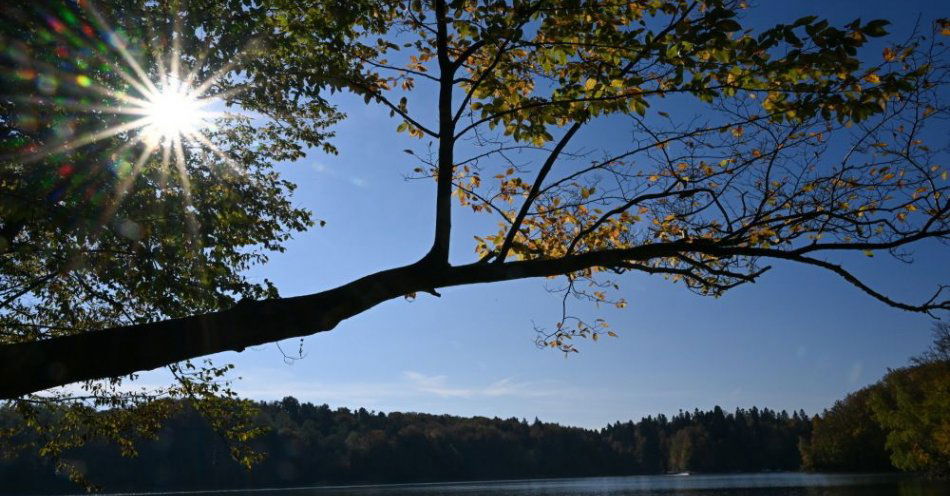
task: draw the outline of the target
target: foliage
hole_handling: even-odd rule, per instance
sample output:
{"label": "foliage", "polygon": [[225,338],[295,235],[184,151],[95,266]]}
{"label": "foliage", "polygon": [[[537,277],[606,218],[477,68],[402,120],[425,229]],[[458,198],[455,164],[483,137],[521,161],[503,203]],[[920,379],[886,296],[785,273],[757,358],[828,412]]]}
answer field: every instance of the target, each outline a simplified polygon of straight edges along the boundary
{"label": "foliage", "polygon": [[[753,33],[739,22],[745,1],[549,2],[457,2],[384,2],[336,15],[336,4],[292,10],[287,2],[275,2],[274,24],[287,48],[272,59],[293,73],[313,64],[310,53],[324,54],[324,26],[343,20],[351,24],[353,36],[333,39],[334,57],[344,58],[346,70],[304,86],[307,95],[344,88],[386,108],[399,122],[395,131],[430,141],[424,149],[406,149],[419,163],[415,175],[437,180],[435,241],[424,260],[447,264],[451,210],[447,198],[451,193],[463,207],[498,218],[498,232],[476,233],[475,251],[482,263],[518,260],[571,260],[588,253],[587,263],[566,263],[552,275],[565,275],[564,297],[627,306],[610,275],[632,271],[663,275],[703,294],[719,295],[735,286],[751,282],[769,268],[759,262],[770,257],[828,269],[883,302],[908,310],[929,311],[947,307],[937,296],[919,306],[897,302],[868,286],[840,265],[813,256],[825,251],[892,251],[923,238],[945,238],[947,210],[942,150],[924,143],[922,127],[940,120],[946,109],[939,100],[946,77],[945,47],[924,33],[902,44],[888,43],[880,54],[858,53],[886,31],[887,21],[853,22],[838,28],[813,15]],[[540,329],[539,344],[576,352],[572,338],[614,335],[605,321],[586,322],[565,311],[551,330]],[[577,137],[600,122],[628,125],[636,138],[595,152],[583,152]],[[701,118],[674,115],[656,105],[693,98],[703,109]],[[438,90],[437,103],[414,94],[425,84]]]}
{"label": "foliage", "polygon": [[855,392],[836,402],[832,407],[813,419],[813,423],[811,437],[800,446],[804,469],[815,471],[846,472],[877,472],[893,470],[888,453],[885,449],[885,439],[888,433],[875,421],[871,408],[871,399],[880,386],[874,385]]}
{"label": "foliage", "polygon": [[780,471],[799,470],[801,463],[797,447],[800,441],[810,436],[811,425],[804,411],[793,412],[790,416],[786,411],[778,412],[767,409],[737,409],[735,413],[725,413],[719,406],[710,411],[683,412],[671,418],[667,434],[669,444],[664,451],[668,452],[666,472],[755,472],[769,470]]}
{"label": "foliage", "polygon": [[950,361],[950,323],[938,321],[933,323],[932,332],[933,342],[928,350],[917,356],[912,358],[911,362],[917,365],[936,362],[946,362]]}
{"label": "foliage", "polygon": [[[134,135],[120,133],[84,147],[75,145],[89,130],[110,123],[101,112],[77,112],[76,106],[109,105],[110,96],[91,97],[85,87],[67,79],[70,69],[84,68],[87,79],[120,94],[134,92],[118,50],[96,40],[114,27],[93,10],[77,8],[74,2],[53,3],[49,10],[58,11],[58,17],[47,17],[45,8],[3,8],[3,66],[19,68],[19,72],[2,78],[3,94],[0,135],[8,152],[2,162],[4,247],[2,316],[5,342],[41,339],[110,326],[179,317],[233,305],[238,299],[276,297],[276,289],[268,282],[252,283],[242,274],[248,267],[266,262],[268,252],[281,250],[290,233],[312,226],[309,212],[293,207],[288,199],[295,186],[277,175],[273,158],[293,158],[292,144],[268,143],[272,129],[255,127],[237,117],[229,117],[207,136],[225,156],[192,146],[183,155],[182,174],[169,169],[168,156],[143,154]],[[124,13],[114,46],[151,47],[156,52],[140,49],[134,52],[148,70],[156,73],[163,46],[159,41],[172,27],[152,22],[172,23],[168,3],[126,1],[110,4],[110,14]],[[203,39],[215,40],[196,77],[221,69],[237,52],[254,18],[233,21],[222,34],[204,29]],[[232,7],[222,2],[192,2],[195,10],[211,17]],[[189,48],[204,42],[193,37],[177,43]],[[181,64],[197,63],[195,54],[182,58]]]}
{"label": "foliage", "polygon": [[[177,12],[177,2],[144,2],[115,0],[101,12],[87,2],[57,1],[0,5],[0,143],[0,301],[0,343],[13,343],[78,334],[101,328],[175,318],[229,307],[240,299],[277,298],[277,289],[268,281],[252,282],[244,274],[249,267],[268,261],[268,252],[282,251],[285,240],[312,225],[311,214],[290,204],[294,185],[278,176],[274,161],[298,157],[301,143],[319,143],[323,138],[316,131],[335,118],[325,106],[317,113],[273,101],[280,95],[269,92],[268,109],[295,115],[294,125],[253,125],[242,116],[221,116],[218,127],[205,134],[216,150],[190,146],[147,155],[133,131],[115,132],[91,141],[88,137],[109,129],[125,129],[132,116],[108,114],[118,95],[136,94],[122,50],[126,49],[155,78],[172,48],[166,39],[174,23],[202,24],[202,33],[177,34],[181,65],[195,65],[199,81],[227,67],[260,22],[260,11],[243,11],[243,2],[191,2],[191,10]],[[38,453],[55,458],[60,469],[70,469],[60,454],[94,439],[113,439],[128,456],[134,454],[133,438],[152,438],[174,409],[165,399],[188,397],[238,443],[250,428],[229,431],[224,425],[243,425],[248,416],[236,403],[227,408],[219,403],[234,400],[223,379],[230,366],[186,362],[168,365],[178,383],[164,388],[145,390],[123,385],[135,375],[85,383],[75,388],[19,398],[14,405],[27,421],[17,428],[33,432]],[[232,82],[225,77],[208,90],[213,94],[227,91]],[[249,463],[255,457],[235,445],[237,455]],[[226,14],[228,25],[205,24]],[[285,132],[306,123],[306,132]],[[202,59],[195,46],[209,48]],[[37,414],[36,405],[45,405],[45,415]],[[92,414],[107,407],[110,415]]]}
{"label": "foliage", "polygon": [[[185,489],[288,486],[320,483],[391,482],[614,475],[660,473],[668,470],[755,471],[764,469],[793,470],[799,468],[795,447],[799,436],[807,436],[809,422],[805,414],[753,409],[728,414],[719,409],[645,418],[638,422],[617,422],[597,431],[534,421],[478,417],[469,418],[415,413],[383,413],[315,405],[287,397],[283,401],[257,404],[257,423],[268,430],[251,444],[267,456],[249,473],[228,459],[226,446],[192,409],[182,404],[155,441],[143,443],[135,460],[121,459],[115,451],[99,443],[70,452],[67,456],[88,470],[86,475],[111,490]],[[24,455],[0,463],[0,475],[7,491],[68,490],[68,486],[44,469],[41,459]],[[692,455],[690,465],[669,465],[677,439],[686,432],[699,434],[709,440],[709,449],[701,456]],[[663,441],[649,459],[642,457],[645,435]]]}
{"label": "foliage", "polygon": [[887,432],[886,445],[891,454],[891,460],[895,466],[903,470],[922,472],[945,476],[950,475],[950,360],[941,360],[892,371],[885,376],[871,396],[870,405],[874,418]]}
{"label": "foliage", "polygon": [[926,353],[911,359],[913,365],[890,372],[878,382],[851,394],[814,419],[811,439],[803,439],[801,450],[804,469],[821,471],[882,471],[895,468],[906,471],[921,472],[942,476],[950,475],[950,393],[950,362],[942,351],[946,344],[946,324],[939,322],[934,325],[934,342]]}
{"label": "foliage", "polygon": [[[944,148],[927,143],[925,130],[945,117],[946,23],[870,52],[871,40],[886,35],[886,20],[856,21],[836,27],[814,15],[760,30],[741,25],[746,2],[737,0],[543,1],[108,0],[97,11],[90,2],[47,1],[0,6],[0,138],[5,149],[0,159],[0,349],[7,400],[64,404],[65,412],[127,407],[152,435],[151,421],[171,414],[149,404],[166,397],[208,401],[205,411],[226,416],[238,441],[250,431],[243,408],[222,406],[215,397],[229,399],[224,367],[180,360],[335,328],[339,322],[388,299],[447,286],[533,277],[564,277],[562,314],[551,328],[539,329],[539,345],[575,352],[574,338],[617,335],[606,322],[577,319],[569,310],[569,298],[626,306],[615,276],[628,272],[663,275],[701,294],[716,296],[760,277],[773,259],[828,270],[885,304],[920,313],[950,308],[940,293],[916,305],[893,300],[823,253],[890,253],[903,259],[910,245],[925,239],[947,240],[949,204]],[[410,151],[419,177],[436,181],[433,247],[414,264],[366,276],[340,288],[293,299],[281,298],[270,282],[254,283],[243,275],[314,219],[289,201],[294,186],[275,173],[276,162],[298,159],[313,146],[333,153],[330,126],[342,118],[331,98],[347,90],[385,108],[398,120],[395,130],[430,142]],[[192,69],[203,90],[229,110],[196,146],[167,146],[158,154],[129,129],[128,100],[139,79],[159,81],[169,65]],[[462,267],[449,265],[453,202],[498,219],[498,231],[473,233],[476,261]],[[154,359],[169,367],[177,383],[158,390],[130,390],[124,382]],[[591,152],[578,141],[598,125],[627,126],[634,137]],[[675,465],[689,467],[694,452],[711,442],[698,434],[679,436]],[[60,422],[67,448],[85,441],[76,422]],[[652,465],[662,440],[647,431],[640,451]],[[36,395],[40,389],[95,378],[77,388]],[[697,104],[698,117],[676,112],[670,101]],[[145,336],[120,349],[105,336]],[[122,430],[92,428],[89,432],[123,441]],[[86,344],[80,362],[63,342]],[[437,101],[420,97],[423,83],[436,88]],[[24,424],[39,434],[58,427]],[[76,413],[52,418],[104,419]]]}

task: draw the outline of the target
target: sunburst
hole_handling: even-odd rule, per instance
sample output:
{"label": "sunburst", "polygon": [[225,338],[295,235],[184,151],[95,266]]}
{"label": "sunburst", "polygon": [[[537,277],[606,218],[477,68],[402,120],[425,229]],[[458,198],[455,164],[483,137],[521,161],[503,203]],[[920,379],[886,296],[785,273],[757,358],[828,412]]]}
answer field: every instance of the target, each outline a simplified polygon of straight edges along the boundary
{"label": "sunburst", "polygon": [[144,104],[139,104],[138,108],[146,119],[140,133],[144,140],[155,142],[171,142],[175,140],[189,137],[199,133],[202,127],[208,125],[208,119],[215,115],[207,109],[213,100],[199,98],[194,89],[173,77],[168,75],[162,85],[146,95]]}
{"label": "sunburst", "polygon": [[[201,59],[187,71],[182,71],[183,57],[180,45],[181,26],[177,23],[169,38],[173,45],[163,54],[158,47],[141,47],[137,50],[130,50],[121,34],[114,31],[89,1],[78,6],[96,26],[94,30],[87,24],[63,22],[53,19],[47,20],[54,32],[70,40],[86,39],[90,45],[110,47],[114,56],[102,59],[120,79],[122,87],[116,88],[83,74],[63,70],[60,66],[33,61],[30,65],[55,76],[61,81],[72,83],[72,95],[94,95],[108,103],[91,105],[86,97],[75,98],[61,97],[45,98],[35,94],[21,97],[31,104],[51,105],[74,112],[96,114],[96,120],[108,123],[104,128],[75,135],[37,149],[29,149],[17,159],[27,163],[35,162],[117,136],[125,140],[119,149],[124,152],[136,147],[142,148],[127,174],[116,181],[111,203],[103,209],[100,225],[109,221],[153,156],[158,155],[162,178],[177,173],[186,212],[192,211],[190,185],[185,162],[185,151],[202,148],[210,151],[224,161],[230,169],[239,172],[240,168],[215,145],[206,132],[214,128],[219,118],[227,114],[211,109],[224,106],[222,99],[233,93],[212,94],[218,81],[236,68],[236,63],[227,64],[205,79],[198,81]],[[132,53],[153,53],[154,65],[147,71]]]}

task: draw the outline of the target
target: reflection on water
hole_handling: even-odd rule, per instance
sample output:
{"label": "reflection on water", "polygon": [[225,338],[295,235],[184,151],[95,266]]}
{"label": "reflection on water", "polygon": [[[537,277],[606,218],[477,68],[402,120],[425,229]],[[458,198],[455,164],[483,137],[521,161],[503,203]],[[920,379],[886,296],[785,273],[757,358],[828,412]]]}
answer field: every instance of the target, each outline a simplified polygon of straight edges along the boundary
{"label": "reflection on water", "polygon": [[930,481],[900,475],[866,474],[859,475],[839,474],[772,473],[768,474],[741,474],[674,476],[648,476],[482,482],[299,488],[164,494],[215,494],[241,496],[400,496],[412,494],[431,496],[657,496],[689,495],[704,496],[867,496],[887,495],[908,496],[950,496],[950,482]]}

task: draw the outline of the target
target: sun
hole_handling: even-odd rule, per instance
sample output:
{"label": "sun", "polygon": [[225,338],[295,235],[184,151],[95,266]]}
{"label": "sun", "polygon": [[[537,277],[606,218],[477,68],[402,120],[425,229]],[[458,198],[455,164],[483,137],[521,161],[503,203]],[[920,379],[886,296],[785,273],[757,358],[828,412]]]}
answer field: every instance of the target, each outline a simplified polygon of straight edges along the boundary
{"label": "sun", "polygon": [[[41,147],[30,147],[24,150],[23,162],[37,162],[52,156],[58,156],[87,145],[113,138],[121,142],[112,155],[119,156],[139,147],[138,158],[131,160],[129,172],[116,186],[115,205],[119,204],[140,174],[152,168],[161,172],[161,184],[167,184],[167,178],[177,171],[183,189],[189,189],[187,161],[198,152],[210,152],[236,173],[243,173],[243,168],[217,146],[213,136],[234,117],[242,114],[241,110],[224,110],[230,97],[240,94],[241,88],[219,88],[217,83],[239,69],[244,50],[217,68],[203,67],[204,57],[189,57],[182,51],[180,18],[176,18],[171,36],[161,38],[161,44],[130,49],[127,40],[110,26],[88,1],[79,6],[96,25],[96,29],[75,30],[66,23],[57,22],[55,32],[71,43],[83,41],[97,47],[95,60],[106,80],[100,81],[86,73],[63,72],[61,82],[74,81],[76,86],[69,88],[70,94],[47,99],[36,99],[41,104],[54,103],[72,112],[94,114],[106,126],[79,134],[64,133],[64,138]],[[149,161],[158,155],[160,162]]]}
{"label": "sun", "polygon": [[[115,175],[112,194],[103,194],[102,213],[93,231],[98,232],[112,220],[143,174],[153,176],[160,195],[173,190],[180,193],[188,236],[196,236],[198,228],[192,203],[190,171],[198,167],[211,166],[239,177],[246,177],[246,168],[218,146],[219,140],[236,119],[250,119],[242,107],[231,108],[232,98],[242,93],[244,86],[229,84],[228,76],[240,70],[246,49],[240,50],[217,67],[207,66],[204,55],[189,55],[182,51],[182,16],[175,17],[173,31],[167,36],[155,36],[155,45],[144,44],[131,48],[122,32],[113,30],[88,0],[73,5],[83,13],[78,17],[63,9],[70,16],[61,20],[47,16],[46,21],[54,30],[46,35],[57,39],[62,47],[75,47],[76,60],[70,58],[70,49],[55,50],[56,56],[65,60],[50,74],[36,81],[44,96],[37,96],[32,86],[22,100],[41,105],[55,107],[54,112],[63,112],[63,124],[55,124],[55,137],[40,146],[30,143],[18,149],[18,160],[23,163],[42,163],[50,157],[55,165],[71,160],[69,153],[91,144],[111,141],[113,146],[101,158]],[[40,77],[29,62],[15,77],[26,81]],[[76,24],[79,17],[89,20],[90,24]],[[101,196],[90,187],[85,195]],[[61,165],[58,170],[72,170],[70,165]],[[80,114],[93,114],[88,120]],[[69,121],[74,115],[77,125]],[[94,151],[107,151],[98,146]]]}
{"label": "sun", "polygon": [[194,135],[203,124],[207,115],[205,108],[207,101],[200,99],[193,88],[169,76],[160,88],[156,87],[154,91],[149,91],[140,107],[145,120],[141,132],[144,139],[155,142],[167,142]]}

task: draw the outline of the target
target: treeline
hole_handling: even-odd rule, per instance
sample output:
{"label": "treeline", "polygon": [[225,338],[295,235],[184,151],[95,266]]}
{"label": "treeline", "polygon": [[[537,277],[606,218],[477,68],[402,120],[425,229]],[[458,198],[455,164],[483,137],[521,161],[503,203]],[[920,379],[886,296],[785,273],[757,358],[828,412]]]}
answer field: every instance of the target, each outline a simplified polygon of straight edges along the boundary
{"label": "treeline", "polygon": [[[663,473],[669,471],[733,471],[796,470],[800,468],[799,440],[809,435],[811,420],[802,412],[787,413],[755,408],[728,413],[717,407],[710,411],[683,412],[671,417],[660,415],[592,430],[521,419],[473,418],[415,413],[385,413],[309,404],[289,397],[279,402],[259,403],[259,421],[268,431],[252,443],[267,456],[249,472],[230,459],[227,445],[195,411],[185,408],[175,415],[156,440],[142,443],[135,458],[123,458],[113,447],[89,444],[66,457],[93,482],[109,490],[129,490],[267,487],[330,483],[389,482],[595,476]],[[24,455],[0,462],[0,487],[10,493],[70,491],[76,490],[47,460]]]}
{"label": "treeline", "polygon": [[[232,459],[228,445],[197,412],[184,403],[154,440],[140,442],[136,458],[123,457],[115,446],[91,442],[60,459],[84,474],[90,481],[110,490],[218,489],[371,482],[397,482],[654,474],[672,472],[753,472],[769,470],[876,472],[896,469],[950,476],[950,324],[938,324],[934,329],[935,344],[908,367],[890,371],[881,381],[847,396],[820,415],[810,418],[802,411],[789,413],[757,408],[682,412],[671,417],[658,415],[592,430],[513,418],[507,419],[357,410],[302,403],[290,396],[278,402],[255,403],[264,434],[250,442],[265,457],[250,472]],[[0,451],[0,493],[76,492],[77,487],[58,471],[51,460],[35,456],[30,446],[41,446],[45,440],[14,437]],[[22,418],[9,408],[0,408],[0,430],[13,432]]]}

